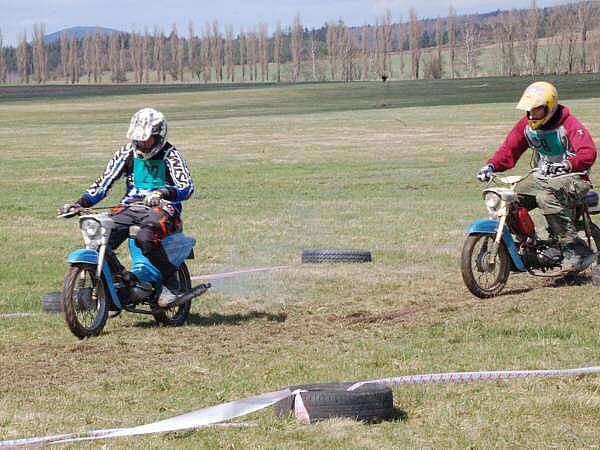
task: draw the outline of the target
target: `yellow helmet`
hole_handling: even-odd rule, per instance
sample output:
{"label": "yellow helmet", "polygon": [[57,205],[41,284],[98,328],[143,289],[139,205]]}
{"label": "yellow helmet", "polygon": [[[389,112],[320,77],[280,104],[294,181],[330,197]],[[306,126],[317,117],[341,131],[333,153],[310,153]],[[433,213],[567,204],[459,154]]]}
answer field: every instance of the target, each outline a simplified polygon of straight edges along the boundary
{"label": "yellow helmet", "polygon": [[[558,92],[554,85],[548,82],[540,81],[531,84],[527,87],[517,105],[516,109],[522,110],[527,112],[529,125],[532,129],[536,129],[547,123],[556,111],[558,106]],[[546,112],[543,118],[536,120],[532,119],[528,112],[539,106],[546,106]]]}

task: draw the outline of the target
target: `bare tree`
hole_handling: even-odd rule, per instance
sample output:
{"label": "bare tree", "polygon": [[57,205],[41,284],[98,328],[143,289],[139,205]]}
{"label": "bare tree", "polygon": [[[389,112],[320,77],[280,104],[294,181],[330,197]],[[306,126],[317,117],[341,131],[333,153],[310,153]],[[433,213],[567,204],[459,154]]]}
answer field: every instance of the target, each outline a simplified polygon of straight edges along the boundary
{"label": "bare tree", "polygon": [[597,34],[593,35],[588,43],[589,48],[588,49],[588,62],[590,66],[591,71],[595,73],[600,72],[600,36]]}
{"label": "bare tree", "polygon": [[188,30],[187,55],[188,65],[193,72],[194,66],[194,56],[196,40],[194,34],[194,26],[191,18],[188,23]]}
{"label": "bare tree", "polygon": [[578,35],[577,28],[577,20],[578,22],[576,6],[571,3],[566,5],[564,14],[562,15],[563,23],[563,29],[566,35],[566,55],[567,73],[573,73],[576,65],[576,55]]}
{"label": "bare tree", "polygon": [[16,51],[16,56],[17,70],[19,77],[19,83],[29,83],[29,76],[30,74],[28,57],[27,34],[25,30],[22,34],[19,34],[18,45]]}
{"label": "bare tree", "polygon": [[203,31],[201,42],[201,59],[202,61],[201,66],[202,72],[202,76],[204,83],[208,83],[211,79],[211,66],[211,50],[212,46],[211,41],[212,40],[211,35],[210,25],[207,21],[204,26]]}
{"label": "bare tree", "polygon": [[416,11],[412,7],[409,14],[410,15],[409,30],[409,44],[411,56],[411,71],[413,79],[419,79],[419,68],[421,52],[420,46],[421,30],[420,22],[417,18]]}
{"label": "bare tree", "polygon": [[281,82],[281,56],[283,41],[281,24],[278,20],[274,36],[274,47],[273,51],[274,55],[275,71],[275,78],[278,83]]}
{"label": "bare tree", "polygon": [[257,32],[253,29],[248,32],[246,41],[247,45],[247,51],[246,51],[248,63],[249,75],[249,79],[252,81],[256,81],[258,77],[258,43]]}
{"label": "bare tree", "polygon": [[360,43],[361,53],[361,79],[366,81],[369,77],[370,48],[369,45],[369,26],[365,24],[361,28],[361,39]]}
{"label": "bare tree", "polygon": [[337,66],[337,51],[338,47],[337,43],[338,37],[338,32],[336,24],[332,23],[327,23],[326,39],[328,51],[328,61],[329,63],[331,80],[336,80]]}
{"label": "bare tree", "polygon": [[475,76],[477,69],[477,58],[479,49],[481,33],[479,28],[474,22],[469,22],[465,24],[463,31],[463,45],[465,53],[465,64],[466,72],[471,76]]}
{"label": "bare tree", "polygon": [[241,70],[241,76],[243,82],[246,78],[247,54],[247,43],[246,34],[243,27],[240,32],[238,37],[239,47],[239,63]]}
{"label": "bare tree", "polygon": [[593,15],[594,11],[594,7],[590,1],[580,1],[577,10],[578,22],[581,39],[581,59],[580,61],[581,69],[584,73],[587,69],[587,61],[586,61],[588,38],[588,33]]}
{"label": "bare tree", "polygon": [[69,58],[68,37],[65,32],[60,32],[59,44],[60,46],[60,65],[63,79],[67,84],[68,80],[68,56]]}
{"label": "bare tree", "polygon": [[85,36],[82,41],[82,59],[83,73],[86,77],[89,84],[92,80],[93,68],[93,44],[91,36]]}
{"label": "bare tree", "polygon": [[183,56],[180,51],[179,37],[178,37],[176,24],[174,23],[172,26],[172,30],[170,35],[168,39],[169,43],[171,60],[169,66],[169,72],[171,76],[172,80],[177,81],[178,80],[182,81],[182,75],[183,70],[182,66]]}
{"label": "bare tree", "polygon": [[391,48],[391,14],[390,10],[386,10],[385,14],[380,18],[377,19],[375,29],[376,53],[377,75],[383,79],[389,78],[391,74],[391,67],[389,55]]}
{"label": "bare tree", "polygon": [[7,66],[4,54],[3,37],[0,29],[0,83],[6,83],[7,81]]}
{"label": "bare tree", "polygon": [[154,35],[154,40],[153,59],[157,77],[157,82],[164,82],[166,79],[166,62],[165,60],[166,38],[163,32],[155,28]]}
{"label": "bare tree", "polygon": [[32,49],[32,57],[34,80],[38,83],[45,83],[47,78],[47,54],[44,39],[46,32],[44,24],[34,24],[33,28]]}
{"label": "bare tree", "polygon": [[216,81],[221,82],[223,81],[223,41],[219,27],[218,21],[215,19],[212,26],[212,37],[211,56],[212,64],[215,69],[215,73]]}
{"label": "bare tree", "polygon": [[437,52],[431,63],[431,74],[434,79],[438,79],[442,77],[442,49],[443,45],[442,38],[442,31],[441,18],[438,16],[436,20],[435,27],[435,39],[437,50]]}
{"label": "bare tree", "polygon": [[317,65],[319,57],[320,42],[317,37],[315,29],[313,28],[310,34],[310,39],[309,43],[310,47],[311,65],[312,69],[312,80],[315,81],[317,80]]}
{"label": "bare tree", "polygon": [[102,76],[104,68],[103,60],[104,50],[104,46],[102,37],[100,33],[96,32],[93,38],[93,78],[95,83],[100,83],[102,80]]}
{"label": "bare tree", "polygon": [[405,43],[405,39],[406,27],[402,17],[400,17],[398,23],[398,47],[400,55],[399,62],[399,72],[401,77],[404,72],[405,65],[404,58],[404,51],[403,53]]}
{"label": "bare tree", "polygon": [[455,49],[456,51],[456,29],[457,25],[456,14],[454,7],[450,5],[449,12],[447,22],[448,44],[449,48],[448,55],[448,60],[450,71],[450,76],[453,80],[456,76],[456,72],[455,68],[456,56]]}
{"label": "bare tree", "polygon": [[268,81],[268,67],[269,63],[268,56],[268,25],[263,23],[259,25],[259,39],[258,50],[260,63],[261,81]]}
{"label": "bare tree", "polygon": [[74,35],[69,42],[68,65],[68,70],[69,80],[72,84],[79,83],[80,77],[80,68],[79,47],[77,38]]}
{"label": "bare tree", "polygon": [[227,26],[225,36],[225,56],[226,77],[228,81],[234,82],[235,80],[234,70],[233,51],[233,26]]}
{"label": "bare tree", "polygon": [[292,80],[295,82],[299,81],[302,56],[303,44],[303,29],[300,14],[296,12],[293,22],[291,36],[292,72]]}
{"label": "bare tree", "polygon": [[146,27],[144,31],[144,35],[142,41],[142,63],[143,79],[145,83],[149,83],[150,79],[151,50],[152,40]]}
{"label": "bare tree", "polygon": [[540,12],[537,6],[536,0],[531,0],[529,9],[526,14],[524,28],[524,37],[525,41],[524,45],[525,53],[525,60],[526,66],[530,75],[534,75],[537,70],[538,36],[539,38],[540,20]]}
{"label": "bare tree", "polygon": [[352,71],[353,73],[352,58],[353,44],[351,36],[347,26],[340,20],[338,27],[338,55],[339,53],[342,69],[342,79],[344,82],[348,82],[352,81]]}

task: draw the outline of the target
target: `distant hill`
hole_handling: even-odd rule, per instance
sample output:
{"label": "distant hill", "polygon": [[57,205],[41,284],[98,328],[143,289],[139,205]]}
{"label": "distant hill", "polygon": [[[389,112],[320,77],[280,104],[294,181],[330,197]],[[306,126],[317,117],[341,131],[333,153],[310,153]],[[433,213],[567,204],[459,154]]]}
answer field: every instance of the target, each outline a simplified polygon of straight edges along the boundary
{"label": "distant hill", "polygon": [[113,29],[96,26],[77,26],[68,28],[49,34],[45,36],[45,41],[47,44],[55,42],[60,40],[62,34],[65,34],[69,39],[73,37],[77,39],[81,39],[88,36],[94,36],[97,32],[101,35],[109,35],[115,33],[122,33],[121,31]]}

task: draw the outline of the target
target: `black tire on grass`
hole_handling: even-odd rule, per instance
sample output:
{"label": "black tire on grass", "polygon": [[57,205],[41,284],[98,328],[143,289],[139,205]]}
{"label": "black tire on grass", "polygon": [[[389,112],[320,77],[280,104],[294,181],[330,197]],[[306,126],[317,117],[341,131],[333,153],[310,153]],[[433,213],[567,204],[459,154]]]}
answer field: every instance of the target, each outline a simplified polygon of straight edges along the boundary
{"label": "black tire on grass", "polygon": [[56,291],[52,292],[45,293],[42,297],[42,311],[50,313],[59,313],[63,311],[61,296],[61,291]]}
{"label": "black tire on grass", "polygon": [[[373,383],[364,385],[353,391],[346,390],[355,383],[349,382],[329,383],[303,385],[288,387],[293,391],[299,389],[307,391],[299,394],[309,416],[310,422],[336,417],[352,418],[363,421],[375,421],[388,419],[393,417],[395,413],[393,405],[393,392],[388,386]],[[273,405],[276,416],[290,416],[294,411],[294,404],[295,398],[289,397]]]}
{"label": "black tire on grass", "polygon": [[370,251],[360,250],[349,250],[327,249],[307,249],[302,251],[302,263],[354,263],[371,262],[372,259]]}

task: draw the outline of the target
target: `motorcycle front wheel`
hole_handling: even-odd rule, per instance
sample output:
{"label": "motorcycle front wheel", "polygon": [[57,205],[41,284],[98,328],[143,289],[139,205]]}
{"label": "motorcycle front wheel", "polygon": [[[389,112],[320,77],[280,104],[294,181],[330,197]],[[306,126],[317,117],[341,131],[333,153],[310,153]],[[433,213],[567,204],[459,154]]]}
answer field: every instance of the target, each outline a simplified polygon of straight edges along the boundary
{"label": "motorcycle front wheel", "polygon": [[96,277],[96,266],[89,264],[70,265],[66,276],[62,293],[63,308],[67,324],[74,335],[81,339],[99,335],[105,325],[108,315],[108,305],[105,286],[103,280]]}
{"label": "motorcycle front wheel", "polygon": [[461,271],[464,282],[468,289],[476,296],[480,298],[489,298],[498,295],[505,286],[510,272],[510,264],[508,252],[502,243],[499,248],[494,262],[489,260],[489,255],[494,243],[494,235],[469,235],[464,244],[461,257]]}
{"label": "motorcycle front wheel", "polygon": [[[159,325],[172,326],[181,326],[186,322],[189,316],[191,305],[191,300],[190,300],[180,305],[174,305],[169,308],[152,314]],[[185,262],[180,265],[177,274],[179,281],[179,285],[182,292],[188,292],[191,288],[191,281],[189,272]]]}

